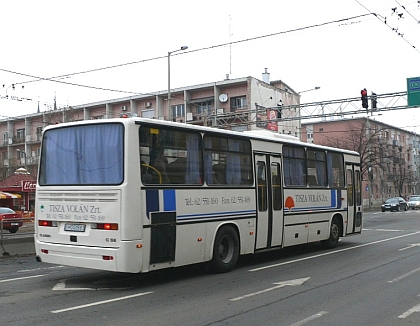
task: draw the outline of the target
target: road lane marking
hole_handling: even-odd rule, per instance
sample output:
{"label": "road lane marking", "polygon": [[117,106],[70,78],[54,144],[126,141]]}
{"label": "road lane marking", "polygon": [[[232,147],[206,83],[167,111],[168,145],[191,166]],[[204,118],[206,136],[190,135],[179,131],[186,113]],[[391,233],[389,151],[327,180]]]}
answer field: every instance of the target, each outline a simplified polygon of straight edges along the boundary
{"label": "road lane marking", "polygon": [[401,230],[385,229],[375,229],[375,231],[388,232],[402,232],[405,230]]}
{"label": "road lane marking", "polygon": [[272,283],[276,286],[248,294],[234,298],[230,299],[230,301],[236,301],[251,297],[257,295],[261,294],[280,288],[287,286],[296,286],[304,284],[311,277],[306,277],[308,278],[304,278],[286,281],[276,283]]}
{"label": "road lane marking", "polygon": [[418,312],[420,312],[420,304],[419,304],[408,310],[399,316],[397,317],[399,318],[403,318],[403,319],[409,316],[413,313]]}
{"label": "road lane marking", "polygon": [[312,256],[297,259],[280,263],[276,264],[269,265],[249,270],[249,272],[254,272],[281,266],[290,264],[303,261],[308,260],[325,256],[342,252],[356,249],[372,245],[397,239],[414,235],[420,234],[420,230],[416,232],[385,239],[372,242],[359,245],[342,249],[332,251]]}
{"label": "road lane marking", "polygon": [[389,232],[402,232],[405,230],[400,230],[396,229],[398,230],[390,229],[365,229],[364,227],[363,231],[374,231]]}
{"label": "road lane marking", "polygon": [[394,283],[399,281],[415,273],[420,271],[420,268],[418,268],[416,269],[411,271],[394,279],[390,281],[387,281],[390,283]]}
{"label": "road lane marking", "polygon": [[302,320],[298,322],[291,325],[289,326],[300,326],[305,324],[310,321],[312,321],[319,318],[328,313],[329,312],[323,311],[320,312]]}
{"label": "road lane marking", "polygon": [[125,300],[137,297],[147,295],[152,293],[154,292],[143,292],[145,293],[140,293],[132,295],[117,298],[96,302],[91,303],[68,308],[56,310],[50,312],[55,314],[74,310],[82,309],[94,306],[96,306],[109,303]]}
{"label": "road lane marking", "polygon": [[24,273],[38,271],[45,270],[49,270],[54,269],[61,268],[65,267],[63,265],[59,265],[57,266],[44,267],[29,269],[19,270],[18,273]]}
{"label": "road lane marking", "polygon": [[73,291],[82,290],[87,291],[92,290],[96,290],[98,289],[90,288],[66,288],[66,283],[65,285],[66,279],[62,279],[64,280],[61,280],[54,286],[52,290],[54,291],[61,290]]}
{"label": "road lane marking", "polygon": [[38,275],[23,277],[9,279],[1,280],[0,279],[0,283],[3,283],[8,282],[21,280],[34,278],[41,277],[45,276],[45,274],[40,274],[42,275]]}
{"label": "road lane marking", "polygon": [[[62,279],[51,289],[54,291],[86,291],[105,290],[124,290],[132,288],[130,287],[124,287],[116,288],[118,287],[110,288],[102,287],[98,288],[92,287],[66,287],[66,283],[67,279]],[[97,283],[98,282],[93,282],[93,284]]]}
{"label": "road lane marking", "polygon": [[409,246],[399,249],[399,251],[403,251],[404,250],[409,249],[420,246],[420,244],[410,244]]}

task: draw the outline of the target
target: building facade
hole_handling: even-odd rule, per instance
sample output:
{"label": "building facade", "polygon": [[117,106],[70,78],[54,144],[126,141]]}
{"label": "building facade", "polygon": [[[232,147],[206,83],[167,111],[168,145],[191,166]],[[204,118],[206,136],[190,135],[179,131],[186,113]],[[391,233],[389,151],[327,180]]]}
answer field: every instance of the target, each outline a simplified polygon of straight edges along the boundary
{"label": "building facade", "polygon": [[[23,167],[32,175],[36,176],[39,162],[42,130],[48,125],[67,122],[95,119],[115,118],[125,116],[136,116],[154,119],[171,120],[181,123],[194,124],[240,131],[256,129],[266,129],[299,137],[300,125],[300,120],[288,121],[282,123],[278,121],[282,114],[283,106],[298,105],[301,97],[286,84],[280,80],[270,82],[267,69],[260,80],[253,77],[226,80],[171,90],[170,111],[167,104],[168,91],[164,91],[137,96],[133,96],[72,107],[58,108],[43,112],[0,120],[0,133],[2,137],[0,144],[0,180],[12,175],[18,168]],[[300,116],[300,111],[295,109],[287,115]]]}
{"label": "building facade", "polygon": [[415,133],[380,122],[369,116],[357,118],[329,120],[317,122],[308,122],[302,123],[302,140],[311,143],[344,148],[357,151],[361,156],[361,164],[363,176],[363,195],[365,207],[378,206],[388,198],[400,196],[405,197],[420,193],[420,161],[419,152],[420,136]]}

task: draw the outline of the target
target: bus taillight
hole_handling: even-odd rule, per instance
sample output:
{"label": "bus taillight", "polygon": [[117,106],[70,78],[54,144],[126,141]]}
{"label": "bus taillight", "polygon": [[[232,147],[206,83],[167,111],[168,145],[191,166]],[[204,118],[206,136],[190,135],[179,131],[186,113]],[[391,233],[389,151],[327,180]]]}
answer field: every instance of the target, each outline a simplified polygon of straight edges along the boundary
{"label": "bus taillight", "polygon": [[56,221],[39,220],[38,223],[39,226],[48,227],[57,227],[58,225]]}
{"label": "bus taillight", "polygon": [[111,261],[115,258],[112,256],[102,256],[103,260],[106,260]]}
{"label": "bus taillight", "polygon": [[96,223],[91,225],[91,229],[106,230],[118,230],[118,224],[116,223]]}

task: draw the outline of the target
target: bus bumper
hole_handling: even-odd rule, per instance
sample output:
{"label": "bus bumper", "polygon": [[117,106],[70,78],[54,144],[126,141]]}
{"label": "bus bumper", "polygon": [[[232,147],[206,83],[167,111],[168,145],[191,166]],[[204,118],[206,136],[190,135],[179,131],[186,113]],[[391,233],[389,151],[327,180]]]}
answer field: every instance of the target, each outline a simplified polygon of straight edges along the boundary
{"label": "bus bumper", "polygon": [[37,241],[36,239],[35,244],[37,261],[54,264],[78,267],[118,272],[137,273],[142,272],[142,257],[143,253],[141,241],[122,241],[119,248],[96,248],[84,246],[80,246],[57,244]]}

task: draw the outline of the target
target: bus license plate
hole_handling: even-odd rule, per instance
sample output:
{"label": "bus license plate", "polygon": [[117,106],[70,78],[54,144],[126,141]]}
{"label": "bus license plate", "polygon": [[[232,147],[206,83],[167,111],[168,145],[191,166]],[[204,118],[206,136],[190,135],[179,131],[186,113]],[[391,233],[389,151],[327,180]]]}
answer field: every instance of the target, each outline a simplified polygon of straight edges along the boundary
{"label": "bus license plate", "polygon": [[85,229],[86,225],[84,224],[65,224],[65,228],[64,229],[65,231],[80,232],[85,232]]}

